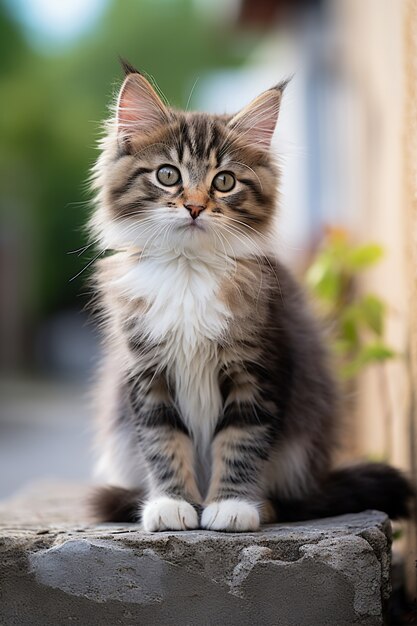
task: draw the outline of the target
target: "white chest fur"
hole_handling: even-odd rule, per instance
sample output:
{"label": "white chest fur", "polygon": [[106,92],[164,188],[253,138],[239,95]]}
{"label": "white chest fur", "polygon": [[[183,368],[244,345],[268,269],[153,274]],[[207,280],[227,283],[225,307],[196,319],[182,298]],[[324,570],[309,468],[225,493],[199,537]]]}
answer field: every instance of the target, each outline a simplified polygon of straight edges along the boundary
{"label": "white chest fur", "polygon": [[148,305],[144,320],[145,330],[150,340],[161,345],[160,359],[175,381],[176,401],[183,417],[192,432],[197,443],[202,447],[206,447],[213,431],[221,408],[221,397],[218,384],[219,358],[217,341],[224,332],[231,315],[220,294],[221,283],[227,271],[223,259],[212,257],[191,258],[171,253],[154,258],[144,258],[128,271],[118,283],[132,298],[144,298]]}

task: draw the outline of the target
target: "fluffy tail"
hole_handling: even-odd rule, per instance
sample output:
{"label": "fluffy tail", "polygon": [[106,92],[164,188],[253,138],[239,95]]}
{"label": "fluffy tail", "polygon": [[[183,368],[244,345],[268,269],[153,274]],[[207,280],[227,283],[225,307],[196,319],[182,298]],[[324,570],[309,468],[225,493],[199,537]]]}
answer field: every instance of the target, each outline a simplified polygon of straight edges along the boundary
{"label": "fluffy tail", "polygon": [[143,501],[144,493],[140,490],[130,490],[114,486],[96,487],[89,496],[87,504],[90,516],[94,522],[114,522],[119,523],[130,522],[134,523],[140,521],[140,509]]}
{"label": "fluffy tail", "polygon": [[388,465],[380,463],[369,463],[335,470],[331,472],[318,491],[301,500],[289,500],[277,498],[272,501],[277,514],[278,522],[300,521],[312,519],[359,512],[369,509],[384,511],[391,519],[409,517],[411,501],[415,494],[411,484],[400,471]]}

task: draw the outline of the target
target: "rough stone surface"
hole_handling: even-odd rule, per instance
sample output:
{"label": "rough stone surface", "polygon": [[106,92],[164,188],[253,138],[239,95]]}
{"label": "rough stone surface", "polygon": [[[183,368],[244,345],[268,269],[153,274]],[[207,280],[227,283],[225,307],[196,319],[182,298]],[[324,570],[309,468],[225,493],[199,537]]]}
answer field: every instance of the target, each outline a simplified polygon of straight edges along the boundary
{"label": "rough stone surface", "polygon": [[137,525],[88,525],[83,514],[81,488],[45,486],[19,496],[0,505],[0,625],[45,626],[63,624],[78,624],[84,626],[149,625],[202,625],[329,626],[378,625],[383,623],[383,605],[389,594],[390,524],[385,515],[375,511],[308,522],[265,527],[261,532],[237,534],[202,531],[145,534]]}

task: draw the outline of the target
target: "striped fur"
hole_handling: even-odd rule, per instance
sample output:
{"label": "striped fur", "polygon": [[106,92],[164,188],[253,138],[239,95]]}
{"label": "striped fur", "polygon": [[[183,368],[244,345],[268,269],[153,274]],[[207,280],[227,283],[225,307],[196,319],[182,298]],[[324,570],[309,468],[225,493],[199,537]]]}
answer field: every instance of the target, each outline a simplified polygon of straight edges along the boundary
{"label": "striped fur", "polygon": [[[115,519],[126,509],[132,519],[132,493],[138,493],[136,515],[147,531],[203,527],[215,530],[257,530],[261,521],[273,521],[278,503],[312,498],[328,480],[338,411],[338,396],[318,327],[309,312],[299,286],[271,252],[269,240],[277,203],[278,170],[269,151],[284,84],[267,91],[234,117],[178,112],[166,106],[143,76],[126,65],[127,75],[120,92],[114,118],[109,124],[94,175],[96,206],[90,225],[94,238],[112,254],[97,264],[96,281],[102,303],[106,351],[103,370],[99,474],[116,488],[113,499],[108,487],[94,501],[104,520],[112,519],[108,504],[115,503]],[[219,191],[212,182],[221,171],[233,175],[236,185],[227,191]],[[160,182],[157,171],[163,166],[174,168],[180,178],[171,187]]]}

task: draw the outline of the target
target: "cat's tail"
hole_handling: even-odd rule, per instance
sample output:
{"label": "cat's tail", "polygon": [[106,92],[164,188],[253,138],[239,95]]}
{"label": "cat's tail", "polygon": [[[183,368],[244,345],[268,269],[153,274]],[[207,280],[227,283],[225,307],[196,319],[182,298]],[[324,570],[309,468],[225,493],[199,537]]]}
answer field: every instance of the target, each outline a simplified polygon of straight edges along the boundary
{"label": "cat's tail", "polygon": [[407,478],[398,470],[386,464],[380,463],[367,463],[332,471],[316,492],[302,499],[297,500],[293,499],[275,498],[271,499],[279,522],[301,521],[305,520],[359,512],[369,509],[383,511],[392,519],[409,517],[411,504],[415,492]]}
{"label": "cat's tail", "polygon": [[121,523],[130,522],[140,522],[140,509],[145,495],[143,490],[138,489],[132,490],[110,485],[107,486],[97,487],[88,495],[87,504],[90,519],[98,523],[111,522]]}

